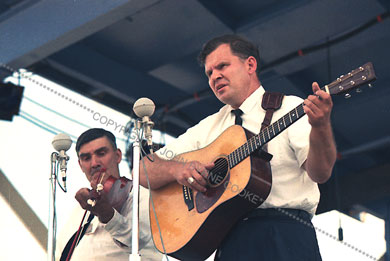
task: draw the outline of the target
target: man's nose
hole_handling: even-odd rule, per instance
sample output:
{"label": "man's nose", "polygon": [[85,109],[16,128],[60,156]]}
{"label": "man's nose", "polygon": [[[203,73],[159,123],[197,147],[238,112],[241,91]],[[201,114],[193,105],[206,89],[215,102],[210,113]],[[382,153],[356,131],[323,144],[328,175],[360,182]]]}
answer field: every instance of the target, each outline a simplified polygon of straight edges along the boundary
{"label": "man's nose", "polygon": [[90,165],[94,168],[99,167],[101,166],[101,162],[99,158],[95,155],[94,154],[91,158],[91,164],[93,165]]}
{"label": "man's nose", "polygon": [[214,83],[212,84],[216,84],[218,80],[222,78],[222,76],[220,72],[216,71],[215,72],[214,71],[210,77],[210,80]]}

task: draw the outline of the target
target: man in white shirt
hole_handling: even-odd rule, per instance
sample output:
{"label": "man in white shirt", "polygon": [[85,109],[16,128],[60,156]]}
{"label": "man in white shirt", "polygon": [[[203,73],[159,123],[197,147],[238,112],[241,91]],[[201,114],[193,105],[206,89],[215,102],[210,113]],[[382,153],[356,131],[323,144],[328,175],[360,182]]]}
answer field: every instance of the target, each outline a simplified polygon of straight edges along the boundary
{"label": "man in white shirt", "polygon": [[[72,234],[77,229],[81,219],[83,210],[88,210],[94,216],[90,224],[86,227],[85,232],[72,254],[71,260],[129,260],[129,255],[131,251],[132,219],[132,195],[130,192],[132,188],[132,181],[120,177],[118,164],[121,162],[122,156],[121,150],[117,148],[115,136],[111,132],[98,128],[86,130],[78,139],[76,145],[76,149],[79,164],[86,177],[91,184],[92,190],[87,188],[81,188],[76,194],[76,199],[79,203],[82,209],[76,211],[69,222],[67,227]],[[161,260],[161,256],[154,247],[150,234],[148,211],[148,203],[149,193],[147,189],[141,188],[140,193],[139,245],[142,260]],[[69,240],[66,250],[62,253],[61,260],[66,260],[69,249],[73,241]],[[102,184],[106,189],[98,193],[96,191],[98,184]],[[106,191],[115,179],[118,185],[112,185],[111,190]],[[62,246],[61,250],[66,246]]]}
{"label": "man in white shirt", "polygon": [[[292,125],[268,143],[268,152],[274,155],[270,162],[272,173],[272,185],[270,193],[261,206],[238,222],[221,244],[216,255],[216,260],[321,260],[315,233],[310,221],[314,214],[319,201],[319,192],[317,183],[324,183],[330,178],[336,157],[336,150],[330,120],[332,101],[330,95],[319,88],[318,83],[312,83],[313,95],[309,95],[305,100],[292,96],[285,96],[281,108],[274,113],[273,120],[277,120],[303,102],[303,109],[307,116]],[[214,163],[203,164],[194,160],[188,164],[169,158],[162,151],[172,151],[175,155],[203,148],[213,142],[221,133],[234,124],[235,120],[232,110],[241,109],[242,126],[255,134],[259,133],[265,112],[260,105],[264,92],[259,79],[259,56],[257,47],[245,39],[236,35],[223,35],[207,42],[199,56],[200,63],[204,66],[209,85],[217,98],[226,105],[216,113],[206,118],[161,150],[156,152],[154,162],[146,160],[146,168],[152,189],[159,188],[174,181],[200,192],[206,192],[208,188],[206,173],[214,167]],[[144,171],[141,167],[141,184],[147,186]]]}

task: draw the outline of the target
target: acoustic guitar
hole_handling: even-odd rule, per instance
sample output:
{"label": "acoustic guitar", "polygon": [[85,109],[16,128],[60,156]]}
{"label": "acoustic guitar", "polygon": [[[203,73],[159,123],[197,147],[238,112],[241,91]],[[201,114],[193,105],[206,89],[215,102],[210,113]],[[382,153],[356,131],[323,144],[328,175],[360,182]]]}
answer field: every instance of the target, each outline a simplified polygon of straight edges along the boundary
{"label": "acoustic guitar", "polygon": [[[302,103],[256,135],[237,125],[231,126],[226,130],[214,141],[204,148],[178,155],[174,159],[186,164],[195,160],[203,163],[214,162],[215,166],[209,173],[208,179],[209,187],[206,193],[196,192],[175,182],[151,192],[156,214],[150,204],[150,213],[151,232],[155,246],[161,252],[182,260],[203,260],[212,254],[235,223],[250,211],[260,206],[267,198],[271,189],[272,179],[269,161],[272,156],[261,150],[264,145],[303,116],[305,115]],[[372,63],[367,63],[325,86],[321,89],[332,95],[344,94],[351,90],[376,79]],[[157,225],[155,216],[159,220]]]}

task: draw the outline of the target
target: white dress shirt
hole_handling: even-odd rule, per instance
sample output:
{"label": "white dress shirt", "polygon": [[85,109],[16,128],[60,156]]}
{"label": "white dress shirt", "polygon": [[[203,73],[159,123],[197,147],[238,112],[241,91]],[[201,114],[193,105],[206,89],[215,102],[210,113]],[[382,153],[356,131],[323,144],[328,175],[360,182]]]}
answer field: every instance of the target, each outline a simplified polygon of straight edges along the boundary
{"label": "white dress shirt", "polygon": [[[271,161],[272,179],[272,185],[270,194],[260,208],[274,208],[278,207],[285,208],[304,209],[313,216],[318,204],[320,195],[317,183],[313,182],[306,172],[302,167],[307,157],[309,149],[309,136],[311,128],[306,115],[300,119],[269,142],[268,143],[268,152],[274,156]],[[163,148],[156,152],[159,157],[166,159],[170,159],[179,154],[203,148],[211,143],[225,130],[234,124],[235,116],[230,112],[234,109],[229,105],[225,105],[216,113],[204,119],[176,139]],[[261,86],[246,99],[240,107],[243,112],[242,119],[244,128],[256,134],[259,133],[265,113],[261,106],[262,97],[265,89]],[[284,96],[281,108],[273,113],[272,123],[277,120],[289,112],[304,101],[297,96]]]}
{"label": "white dress shirt", "polygon": [[[72,261],[97,260],[111,261],[129,260],[129,255],[131,251],[132,225],[132,193],[130,193],[130,197],[126,200],[119,214],[114,208],[114,217],[106,224],[100,223],[97,216],[93,219],[85,234],[74,251],[71,259]],[[141,260],[161,260],[162,255],[155,249],[153,242],[151,238],[148,207],[149,205],[149,191],[140,186],[139,221],[139,244]],[[57,245],[56,261],[60,259],[61,253],[67,242],[73,234],[77,230],[82,217],[85,210],[78,207],[75,211],[65,227]]]}

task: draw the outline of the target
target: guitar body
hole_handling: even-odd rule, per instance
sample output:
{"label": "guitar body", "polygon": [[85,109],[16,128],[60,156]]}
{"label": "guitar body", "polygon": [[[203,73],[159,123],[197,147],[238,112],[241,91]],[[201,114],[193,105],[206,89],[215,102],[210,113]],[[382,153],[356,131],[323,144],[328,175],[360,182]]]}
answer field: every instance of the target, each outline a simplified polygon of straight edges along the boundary
{"label": "guitar body", "polygon": [[[305,114],[302,103],[285,115],[255,135],[239,126],[235,125],[227,129],[213,142],[205,148],[179,155],[175,159],[186,164],[192,161],[198,161],[202,163],[215,162],[215,167],[210,171],[208,180],[212,186],[204,193],[193,193],[187,188],[175,182],[151,192],[164,243],[166,253],[176,258],[184,260],[204,260],[216,249],[235,223],[247,213],[261,205],[270,193],[272,179],[269,161],[270,155],[260,150],[264,145],[299,119]],[[364,84],[370,83],[376,79],[372,63],[369,62],[363,65],[323,87],[322,89],[331,95],[343,94]],[[164,252],[152,206],[150,206],[150,219],[152,236],[155,246],[160,252]]]}
{"label": "guitar body", "polygon": [[[175,182],[151,192],[165,248],[166,253],[176,258],[186,260],[203,260],[212,254],[235,223],[252,209],[257,208],[266,199],[270,192],[272,179],[269,162],[265,161],[255,152],[228,171],[223,181],[209,189],[206,193],[194,192],[192,196],[194,207],[190,211],[184,200],[183,186]],[[218,158],[224,158],[246,142],[253,134],[239,126],[234,125],[222,133],[214,142],[202,149],[182,154],[175,158],[187,165],[191,161],[197,161],[204,163],[214,162]],[[164,252],[152,207],[150,205],[150,219],[152,236],[155,246],[160,252]]]}

